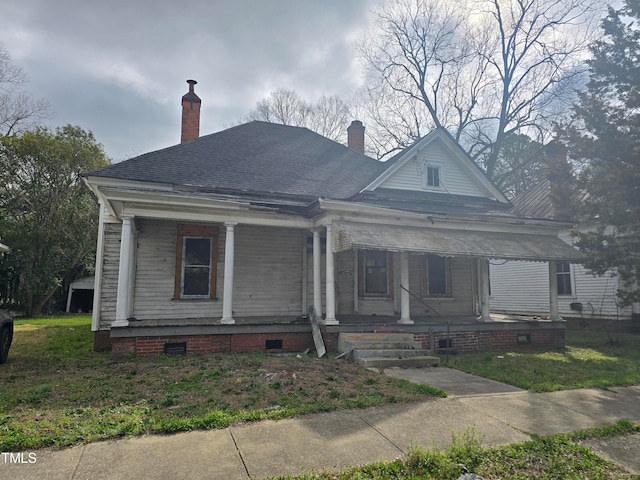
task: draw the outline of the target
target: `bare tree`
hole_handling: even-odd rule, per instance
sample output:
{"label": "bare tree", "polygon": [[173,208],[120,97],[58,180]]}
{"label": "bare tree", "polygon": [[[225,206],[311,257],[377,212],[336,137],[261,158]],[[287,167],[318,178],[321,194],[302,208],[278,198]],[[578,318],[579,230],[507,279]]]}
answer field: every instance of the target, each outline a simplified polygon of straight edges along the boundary
{"label": "bare tree", "polygon": [[23,89],[27,81],[27,77],[22,68],[12,63],[11,57],[5,48],[0,42],[0,133],[6,135],[31,129],[38,125],[43,119],[48,118],[50,111],[49,105],[45,100],[35,99]]}
{"label": "bare tree", "polygon": [[320,97],[316,103],[311,103],[301,99],[296,92],[284,89],[279,89],[270,93],[268,97],[258,102],[253,110],[245,117],[245,121],[257,120],[287,125],[305,127],[321,135],[339,142],[343,142],[346,136],[346,130],[351,120],[351,108],[349,104],[336,95]]}
{"label": "bare tree", "polygon": [[[405,110],[396,114],[409,118],[403,123],[425,122],[405,132],[411,136],[399,139],[402,146],[413,141],[420,131],[442,126],[450,131],[492,177],[503,142],[512,133],[536,134],[548,131],[558,101],[573,87],[571,80],[579,77],[585,70],[584,61],[588,45],[593,37],[601,11],[601,3],[594,0],[476,0],[472,2],[452,2],[448,0],[398,0],[384,5],[378,10],[376,26],[358,47],[364,61],[368,80],[365,99],[395,96],[407,102],[395,101],[394,105],[402,105]],[[381,114],[376,111],[370,118],[376,123]],[[422,113],[408,113],[413,108],[422,109]],[[371,114],[377,107],[370,107],[366,110]],[[385,147],[391,152],[397,144]],[[376,125],[384,131],[388,125]]]}

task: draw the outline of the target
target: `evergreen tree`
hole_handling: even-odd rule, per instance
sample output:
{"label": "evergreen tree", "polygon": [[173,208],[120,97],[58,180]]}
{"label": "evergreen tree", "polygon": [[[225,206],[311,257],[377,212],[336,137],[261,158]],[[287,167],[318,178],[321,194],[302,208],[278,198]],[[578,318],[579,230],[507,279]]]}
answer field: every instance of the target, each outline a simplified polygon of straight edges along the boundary
{"label": "evergreen tree", "polygon": [[596,232],[579,235],[578,246],[589,255],[588,268],[597,275],[616,270],[622,282],[618,294],[621,306],[640,301],[638,286],[640,282],[640,0],[626,0],[621,9],[610,8],[608,16],[603,22],[604,37],[592,47],[593,58],[589,62],[591,77],[587,91],[581,94],[579,103],[575,107],[575,123],[565,132],[571,156],[582,162],[581,179],[585,194],[585,221],[600,225]]}

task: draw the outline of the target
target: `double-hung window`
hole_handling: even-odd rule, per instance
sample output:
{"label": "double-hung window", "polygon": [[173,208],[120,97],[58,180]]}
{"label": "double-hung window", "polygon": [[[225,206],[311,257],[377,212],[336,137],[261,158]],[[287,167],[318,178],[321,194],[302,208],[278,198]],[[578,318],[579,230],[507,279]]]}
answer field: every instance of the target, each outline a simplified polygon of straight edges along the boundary
{"label": "double-hung window", "polygon": [[557,278],[557,291],[558,295],[572,295],[571,277],[571,273],[570,264],[567,262],[556,262]]}
{"label": "double-hung window", "polygon": [[423,293],[424,297],[451,297],[451,263],[449,258],[430,254],[425,256],[423,264],[424,272],[424,284]]}
{"label": "double-hung window", "polygon": [[422,181],[423,185],[423,188],[430,189],[441,189],[441,171],[440,167],[436,166],[429,165],[425,165],[422,175],[423,175]]}
{"label": "double-hung window", "polygon": [[359,283],[359,292],[360,296],[393,296],[392,292],[391,259],[390,254],[385,251],[362,250],[359,255],[360,270]]}
{"label": "double-hung window", "polygon": [[179,225],[176,246],[176,265],[174,299],[216,299],[216,278],[218,233],[216,227],[192,225]]}

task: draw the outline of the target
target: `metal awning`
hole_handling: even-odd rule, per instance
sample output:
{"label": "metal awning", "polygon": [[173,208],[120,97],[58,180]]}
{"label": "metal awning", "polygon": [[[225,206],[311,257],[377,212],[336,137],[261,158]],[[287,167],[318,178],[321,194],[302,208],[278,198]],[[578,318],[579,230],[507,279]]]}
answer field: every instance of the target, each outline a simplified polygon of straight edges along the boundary
{"label": "metal awning", "polygon": [[337,252],[352,249],[364,249],[436,254],[447,257],[480,257],[494,259],[537,261],[561,261],[573,263],[582,263],[585,259],[585,255],[556,236],[549,235],[478,231],[431,228],[415,228],[411,227],[350,223],[340,223],[335,225],[335,235],[333,241],[333,249]]}

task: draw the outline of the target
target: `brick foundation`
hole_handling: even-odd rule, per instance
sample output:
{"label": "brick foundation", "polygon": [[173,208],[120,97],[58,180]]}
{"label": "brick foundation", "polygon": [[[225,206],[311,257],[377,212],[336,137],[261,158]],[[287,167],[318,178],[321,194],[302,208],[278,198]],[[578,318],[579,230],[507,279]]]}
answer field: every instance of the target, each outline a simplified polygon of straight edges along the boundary
{"label": "brick foundation", "polygon": [[565,329],[524,329],[520,330],[467,331],[463,332],[451,332],[447,335],[446,331],[433,332],[433,340],[428,333],[420,333],[414,334],[415,340],[421,341],[423,349],[433,349],[434,353],[446,352],[447,338],[451,341],[451,351],[459,352],[480,351],[521,350],[552,348],[565,348]]}
{"label": "brick foundation", "polygon": [[[298,352],[314,348],[313,339],[311,333],[266,333],[262,334],[240,334],[200,335],[155,336],[139,337],[117,337],[111,338],[113,360],[120,360],[132,355],[146,356],[164,353],[165,343],[185,343],[187,353],[232,353],[254,351],[283,352]],[[274,348],[267,350],[267,340],[277,344],[281,341],[282,348]]]}
{"label": "brick foundation", "polygon": [[[311,332],[271,332],[267,333],[242,333],[159,336],[115,337],[109,338],[114,361],[133,355],[156,355],[164,353],[166,343],[185,343],[187,353],[232,353],[253,351],[278,352],[300,352],[308,349],[315,350]],[[446,353],[447,337],[451,342],[451,351],[459,352],[476,351],[493,351],[561,348],[565,347],[565,328],[510,328],[502,328],[483,330],[472,329],[464,331],[457,330],[448,332],[438,329],[414,332],[414,338],[422,343],[422,347],[435,353]],[[327,351],[337,353],[339,331],[323,331],[323,338]],[[103,332],[96,332],[93,344],[107,344]]]}

